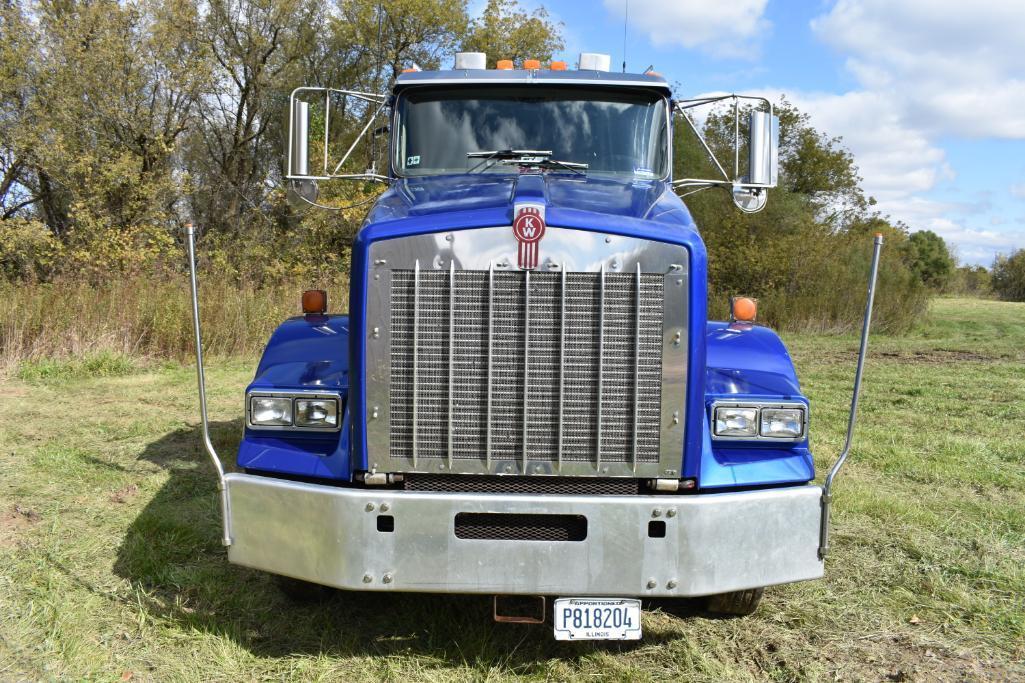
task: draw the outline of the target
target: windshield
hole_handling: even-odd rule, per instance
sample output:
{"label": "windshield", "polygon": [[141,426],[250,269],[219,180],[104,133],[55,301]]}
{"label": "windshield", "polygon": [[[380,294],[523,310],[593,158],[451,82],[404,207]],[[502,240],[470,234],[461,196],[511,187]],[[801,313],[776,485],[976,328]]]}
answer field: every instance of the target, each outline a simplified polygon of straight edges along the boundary
{"label": "windshield", "polygon": [[399,133],[396,140],[395,167],[399,175],[412,176],[474,172],[499,173],[516,172],[516,165],[481,163],[481,158],[467,158],[467,153],[503,150],[550,150],[554,160],[587,164],[587,174],[611,174],[633,178],[661,178],[666,175],[667,149],[666,103],[657,93],[608,89],[534,86],[524,87],[486,87],[412,90],[399,99],[398,108]]}

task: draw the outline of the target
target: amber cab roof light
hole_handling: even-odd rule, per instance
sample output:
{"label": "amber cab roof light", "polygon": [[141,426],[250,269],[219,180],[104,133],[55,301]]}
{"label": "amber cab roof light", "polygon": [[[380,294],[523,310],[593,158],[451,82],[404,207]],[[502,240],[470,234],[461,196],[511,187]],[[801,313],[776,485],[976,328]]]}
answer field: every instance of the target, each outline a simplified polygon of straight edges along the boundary
{"label": "amber cab roof light", "polygon": [[327,291],[318,289],[316,290],[307,290],[302,293],[302,310],[305,315],[324,315],[327,310]]}
{"label": "amber cab roof light", "polygon": [[730,316],[731,322],[737,322],[754,323],[757,317],[757,300],[751,297],[739,296],[730,298]]}

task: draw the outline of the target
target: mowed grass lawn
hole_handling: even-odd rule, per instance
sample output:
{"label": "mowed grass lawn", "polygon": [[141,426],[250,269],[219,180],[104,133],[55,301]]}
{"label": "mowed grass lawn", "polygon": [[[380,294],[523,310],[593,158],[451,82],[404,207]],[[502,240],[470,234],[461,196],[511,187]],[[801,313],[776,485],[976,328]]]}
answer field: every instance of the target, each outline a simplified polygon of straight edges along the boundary
{"label": "mowed grass lawn", "polygon": [[[493,624],[488,598],[340,593],[314,606],[294,606],[279,594],[270,576],[230,565],[219,541],[214,477],[200,450],[193,368],[100,357],[78,362],[27,365],[4,379],[0,393],[0,680],[34,679],[159,680],[497,680],[515,676],[533,680],[1025,680],[1025,304],[938,299],[914,333],[904,338],[873,337],[856,448],[837,486],[834,543],[825,580],[769,589],[757,614],[743,619],[711,619],[692,603],[654,605],[644,613],[645,640],[632,646],[554,643],[548,628]],[[790,335],[788,340],[813,408],[813,444],[822,473],[842,443],[856,348],[855,337]],[[214,360],[208,373],[217,447],[230,458],[241,429],[241,395],[255,362],[248,360]]]}

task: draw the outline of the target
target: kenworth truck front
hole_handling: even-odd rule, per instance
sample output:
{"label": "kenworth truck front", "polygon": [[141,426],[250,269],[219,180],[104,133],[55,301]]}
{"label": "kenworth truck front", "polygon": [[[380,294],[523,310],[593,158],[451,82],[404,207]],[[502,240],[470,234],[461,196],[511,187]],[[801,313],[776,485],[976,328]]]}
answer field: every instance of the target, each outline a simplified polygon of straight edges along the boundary
{"label": "kenworth truck front", "polygon": [[[403,73],[388,96],[302,87],[292,95],[287,178],[303,201],[316,202],[313,182],[335,178],[378,179],[387,184],[353,241],[349,314],[328,316],[323,292],[304,294],[304,316],[287,320],[273,333],[245,396],[245,429],[234,472],[225,475],[207,434],[198,306],[194,306],[204,438],[220,480],[224,540],[231,562],[298,580],[348,590],[494,594],[496,619],[541,621],[550,614],[557,639],[639,639],[641,598],[709,597],[710,610],[743,615],[754,610],[765,586],[822,577],[827,542],[829,485],[850,448],[881,239],[876,241],[847,445],[823,486],[817,485],[808,439],[809,406],[778,335],[754,322],[753,301],[737,299],[729,323],[706,320],[706,250],[696,226],[676,191],[724,186],[742,210],[759,210],[776,181],[776,121],[768,101],[732,96],[677,102],[659,75],[609,73],[607,56],[582,54],[579,70],[527,61],[522,68],[485,69],[483,54],[461,53],[453,70]],[[716,160],[722,179],[671,178],[674,120],[698,133],[692,107],[723,102],[736,116],[732,175]],[[337,98],[347,98],[366,123],[335,166],[330,135]],[[389,140],[387,163],[356,174],[343,170],[361,138]],[[194,238],[188,229],[195,301]]]}

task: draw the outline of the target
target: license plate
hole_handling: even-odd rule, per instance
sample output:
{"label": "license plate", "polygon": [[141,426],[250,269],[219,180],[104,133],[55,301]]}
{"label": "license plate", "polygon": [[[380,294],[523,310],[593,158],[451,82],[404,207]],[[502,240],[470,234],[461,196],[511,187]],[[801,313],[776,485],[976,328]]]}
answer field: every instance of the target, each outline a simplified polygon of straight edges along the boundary
{"label": "license plate", "polygon": [[641,636],[641,602],[635,599],[593,598],[560,598],[554,602],[554,633],[556,640],[639,640]]}

